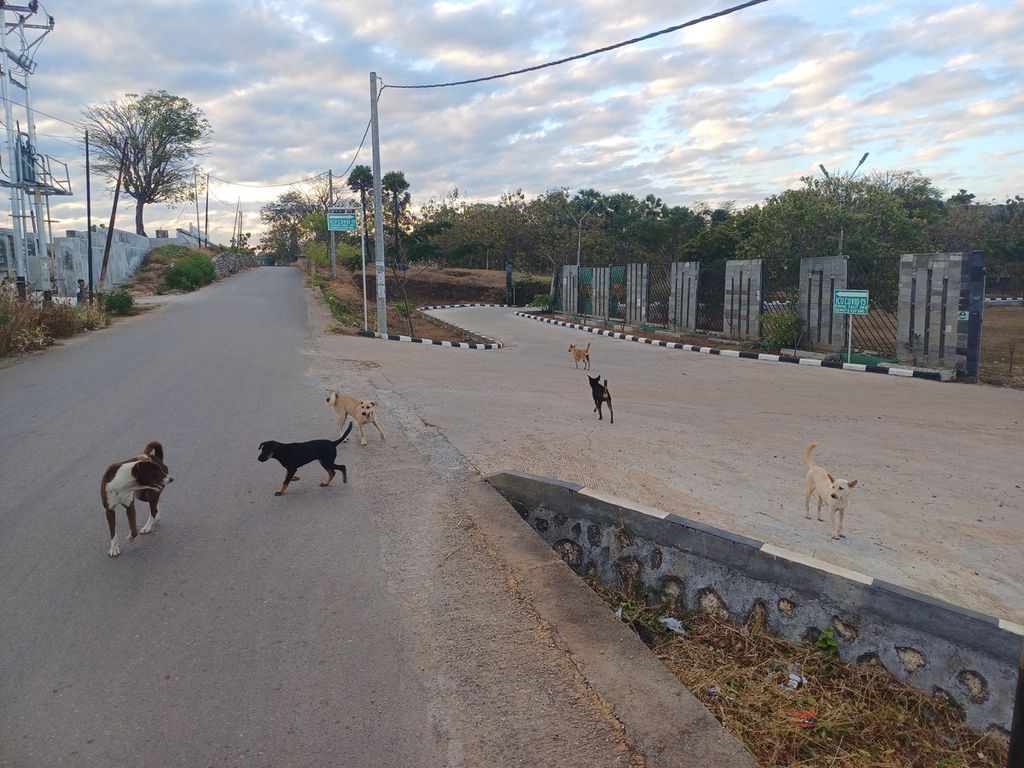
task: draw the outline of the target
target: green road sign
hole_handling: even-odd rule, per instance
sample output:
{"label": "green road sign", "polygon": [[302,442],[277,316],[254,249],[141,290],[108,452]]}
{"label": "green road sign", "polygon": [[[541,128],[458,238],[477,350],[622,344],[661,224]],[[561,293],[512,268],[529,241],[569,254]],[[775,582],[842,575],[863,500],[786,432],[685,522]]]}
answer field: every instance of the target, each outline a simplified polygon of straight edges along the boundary
{"label": "green road sign", "polygon": [[864,315],[868,315],[869,299],[869,292],[866,290],[858,290],[836,289],[833,293],[833,312],[837,314]]}
{"label": "green road sign", "polygon": [[356,232],[358,228],[357,215],[355,212],[345,212],[339,213],[329,212],[327,217],[328,219],[328,231]]}

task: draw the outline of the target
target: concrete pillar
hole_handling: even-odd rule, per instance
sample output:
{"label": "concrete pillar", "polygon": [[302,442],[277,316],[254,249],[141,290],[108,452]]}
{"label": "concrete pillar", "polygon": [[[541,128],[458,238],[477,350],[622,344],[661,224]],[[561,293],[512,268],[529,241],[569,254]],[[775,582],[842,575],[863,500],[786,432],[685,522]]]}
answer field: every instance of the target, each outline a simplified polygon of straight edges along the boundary
{"label": "concrete pillar", "polygon": [[762,259],[751,260],[729,260],[726,264],[723,331],[725,336],[730,338],[759,340],[761,336]]}
{"label": "concrete pillar", "polygon": [[965,253],[906,254],[901,257],[899,282],[897,360],[903,363],[938,368],[956,368],[966,380],[976,380],[980,346],[984,295],[985,273],[981,252]]}
{"label": "concrete pillar", "polygon": [[578,267],[575,265],[565,265],[562,269],[562,287],[563,313],[567,315],[574,315],[578,313]]}
{"label": "concrete pillar", "polygon": [[672,262],[670,269],[670,287],[669,320],[670,325],[683,330],[696,330],[697,296],[700,268],[699,262]]}
{"label": "concrete pillar", "polygon": [[647,312],[649,265],[645,263],[632,263],[626,266],[626,323],[632,325],[644,325],[647,320]]}
{"label": "concrete pillar", "polygon": [[592,278],[592,311],[594,316],[607,321],[609,314],[610,282],[610,267],[593,267]]}
{"label": "concrete pillar", "polygon": [[833,290],[848,288],[848,261],[845,257],[829,256],[824,257],[809,257],[801,260],[799,278],[799,294],[801,322],[804,333],[804,344],[811,349],[833,351],[845,350],[847,315],[833,315]]}

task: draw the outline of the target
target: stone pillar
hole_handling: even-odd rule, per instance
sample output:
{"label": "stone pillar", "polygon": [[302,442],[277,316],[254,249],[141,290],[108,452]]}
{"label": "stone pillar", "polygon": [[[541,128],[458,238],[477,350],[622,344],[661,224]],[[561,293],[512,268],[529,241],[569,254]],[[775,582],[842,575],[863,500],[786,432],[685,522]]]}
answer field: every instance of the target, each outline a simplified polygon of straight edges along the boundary
{"label": "stone pillar", "polygon": [[592,292],[592,307],[593,315],[607,321],[609,314],[610,280],[610,267],[593,267],[591,288]]}
{"label": "stone pillar", "polygon": [[723,332],[726,337],[740,339],[761,339],[762,259],[752,260],[730,260],[726,263],[724,309]]}
{"label": "stone pillar", "polygon": [[833,315],[833,290],[848,288],[848,260],[844,257],[828,256],[824,257],[810,257],[801,259],[799,279],[800,312],[805,344],[811,349],[837,351],[845,350],[847,315]]}
{"label": "stone pillar", "polygon": [[646,323],[647,315],[648,283],[649,269],[648,263],[632,263],[626,266],[626,309],[625,320],[628,325],[642,325]]}
{"label": "stone pillar", "polygon": [[575,315],[578,311],[578,267],[575,265],[567,265],[562,268],[562,289],[563,313],[567,315]]}
{"label": "stone pillar", "polygon": [[899,362],[938,368],[955,368],[968,380],[976,380],[980,347],[985,274],[981,252],[967,253],[907,254],[901,257],[899,284],[897,358]]}
{"label": "stone pillar", "polygon": [[672,262],[670,269],[670,288],[669,321],[670,325],[685,330],[694,330],[696,326],[697,300],[697,292],[700,268],[699,262]]}

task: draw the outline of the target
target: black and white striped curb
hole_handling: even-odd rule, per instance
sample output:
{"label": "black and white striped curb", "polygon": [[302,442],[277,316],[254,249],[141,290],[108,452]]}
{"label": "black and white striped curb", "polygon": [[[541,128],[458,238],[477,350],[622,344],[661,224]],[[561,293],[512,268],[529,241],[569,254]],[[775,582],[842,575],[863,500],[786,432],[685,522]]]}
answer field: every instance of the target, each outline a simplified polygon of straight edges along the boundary
{"label": "black and white striped curb", "polygon": [[986,297],[984,300],[985,305],[1021,306],[1024,306],[1024,297],[990,297],[992,298]]}
{"label": "black and white striped curb", "polygon": [[401,341],[421,344],[427,346],[433,346],[483,350],[500,349],[503,345],[499,342],[482,343],[464,342],[454,342],[443,340],[436,340],[393,334],[384,334],[377,332],[359,331],[357,335],[393,341]]}
{"label": "black and white striped curb", "polygon": [[469,307],[510,307],[515,305],[502,304],[474,303],[466,303],[462,304],[436,305],[420,307],[416,308],[420,311]]}
{"label": "black and white striped curb", "polygon": [[[454,308],[467,305],[447,305],[449,306],[427,307],[418,308],[417,311],[435,322],[437,322],[459,333],[466,334],[469,338],[480,339],[485,344],[493,345],[491,348],[497,349],[503,346],[500,342],[440,318],[435,315],[428,314],[426,310],[435,309],[441,309]],[[508,306],[506,305],[471,305],[474,306]]]}
{"label": "black and white striped curb", "polygon": [[727,357],[787,363],[842,370],[884,374],[905,377],[942,381],[942,375],[937,371],[924,371],[872,365],[847,363],[809,358],[722,349],[714,347],[705,347],[665,341],[621,333],[598,328],[540,317],[517,311],[514,315],[547,323],[581,330],[591,333],[657,346]]}

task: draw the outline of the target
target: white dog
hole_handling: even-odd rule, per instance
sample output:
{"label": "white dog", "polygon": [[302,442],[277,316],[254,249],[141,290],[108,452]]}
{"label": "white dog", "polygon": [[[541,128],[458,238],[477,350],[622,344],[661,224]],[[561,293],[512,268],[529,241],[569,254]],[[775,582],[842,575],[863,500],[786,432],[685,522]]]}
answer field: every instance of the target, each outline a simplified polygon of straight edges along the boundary
{"label": "white dog", "polygon": [[811,455],[817,444],[812,442],[805,448],[804,455],[808,468],[805,478],[803,494],[805,507],[805,518],[810,519],[809,501],[812,493],[817,495],[817,520],[822,521],[821,511],[823,503],[827,503],[830,515],[830,522],[833,539],[845,538],[842,528],[850,490],[858,485],[858,480],[837,479],[821,467],[815,464]]}
{"label": "white dog", "polygon": [[373,400],[361,400],[354,397],[332,392],[326,399],[327,403],[332,406],[335,412],[337,421],[337,435],[341,436],[341,429],[347,417],[351,417],[358,428],[361,446],[367,445],[364,433],[364,425],[371,424],[377,428],[382,440],[386,439],[375,418],[375,409],[378,403]]}

